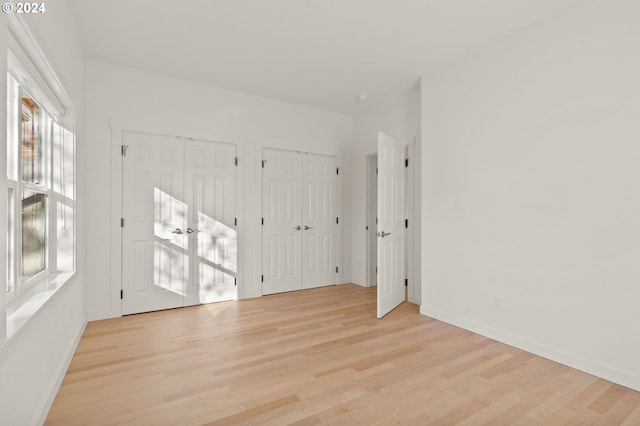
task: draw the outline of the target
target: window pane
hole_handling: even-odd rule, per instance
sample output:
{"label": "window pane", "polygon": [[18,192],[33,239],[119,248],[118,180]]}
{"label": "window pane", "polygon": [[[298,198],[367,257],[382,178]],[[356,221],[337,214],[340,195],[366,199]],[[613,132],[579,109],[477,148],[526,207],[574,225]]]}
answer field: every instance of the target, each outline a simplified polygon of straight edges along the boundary
{"label": "window pane", "polygon": [[25,280],[46,268],[46,204],[47,196],[43,194],[24,190],[22,200],[22,275]]}
{"label": "window pane", "polygon": [[8,207],[7,216],[8,220],[7,247],[7,293],[13,292],[14,286],[15,272],[14,268],[15,268],[15,225],[14,217],[15,215],[14,192],[14,188],[8,188],[8,201],[7,205]]}
{"label": "window pane", "polygon": [[42,116],[40,107],[26,92],[21,91],[21,109],[20,113],[21,139],[20,143],[22,164],[22,181],[37,184],[45,184],[42,182],[43,172],[43,160],[42,162],[43,150],[41,126]]}

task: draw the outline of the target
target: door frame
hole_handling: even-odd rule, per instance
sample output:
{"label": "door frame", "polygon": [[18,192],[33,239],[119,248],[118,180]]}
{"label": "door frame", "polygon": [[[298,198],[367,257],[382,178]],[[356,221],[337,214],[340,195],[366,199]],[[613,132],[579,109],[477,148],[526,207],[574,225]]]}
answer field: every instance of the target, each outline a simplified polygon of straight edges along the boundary
{"label": "door frame", "polygon": [[[419,218],[418,214],[420,206],[414,200],[420,200],[419,194],[415,193],[420,189],[416,184],[417,175],[419,168],[417,152],[417,139],[415,136],[412,141],[406,145],[406,154],[409,161],[406,169],[407,193],[407,212],[408,226],[406,238],[407,268],[407,301],[419,305],[421,304],[421,285],[419,278],[420,258],[418,260],[420,239],[419,230]],[[366,239],[366,286],[370,288],[372,281],[370,274],[372,269],[370,264],[371,260],[370,252],[372,248],[370,237],[371,226],[376,227],[375,223],[369,223],[371,203],[371,191],[377,191],[377,187],[372,187],[370,168],[372,159],[378,157],[378,151],[365,155],[366,163],[365,171],[366,175],[366,207],[367,215],[365,223],[369,228]]]}
{"label": "door frame", "polygon": [[[123,289],[122,262],[122,232],[121,221],[123,209],[122,203],[123,189],[122,145],[124,132],[133,132],[210,142],[230,144],[236,146],[236,155],[241,156],[240,144],[230,141],[221,141],[202,134],[189,134],[180,129],[166,128],[151,128],[131,123],[125,123],[110,121],[110,147],[109,160],[111,164],[109,226],[110,248],[109,269],[111,274],[108,278],[109,286],[109,306],[107,310],[92,312],[87,316],[89,321],[122,316],[121,293]],[[245,234],[243,210],[244,205],[242,197],[237,196],[235,200],[235,206],[238,223],[236,227],[238,243],[237,268],[237,292],[239,299],[244,283],[244,248],[243,239]],[[235,186],[237,194],[241,194],[244,186],[243,175],[243,160],[237,165]]]}
{"label": "door frame", "polygon": [[[377,264],[377,243],[376,230],[377,224],[373,218],[377,216],[377,178],[373,179],[376,175],[378,152],[366,155],[366,223],[365,227],[366,235],[366,287],[374,287],[377,283],[377,274],[372,264],[372,259],[375,259]],[[375,192],[375,203],[373,196]],[[376,249],[374,251],[374,241]]]}

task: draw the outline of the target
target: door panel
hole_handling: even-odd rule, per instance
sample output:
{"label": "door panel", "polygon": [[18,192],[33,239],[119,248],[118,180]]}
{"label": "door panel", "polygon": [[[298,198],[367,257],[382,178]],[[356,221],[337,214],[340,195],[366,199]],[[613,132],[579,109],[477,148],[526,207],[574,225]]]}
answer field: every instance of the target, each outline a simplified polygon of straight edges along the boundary
{"label": "door panel", "polygon": [[188,268],[187,239],[184,233],[187,209],[183,192],[183,142],[176,138],[130,132],[124,132],[124,145],[128,146],[127,156],[123,158],[123,215],[128,221],[123,229],[123,290],[125,295],[122,308],[124,314],[178,307],[183,306],[185,291],[185,277]]}
{"label": "door panel", "polygon": [[303,181],[302,208],[303,225],[302,238],[302,278],[303,288],[311,288],[332,285],[336,284],[336,241],[337,227],[336,220],[337,216],[336,195],[336,173],[337,161],[335,157],[312,154],[302,154]]}
{"label": "door panel", "polygon": [[301,195],[302,167],[299,153],[281,150],[264,149],[263,190],[263,294],[270,294],[302,289],[301,263],[302,217]]}
{"label": "door panel", "polygon": [[187,232],[191,256],[190,261],[190,277],[185,304],[190,305],[236,299],[237,295],[235,280],[237,273],[237,234],[235,226],[235,190],[236,168],[234,162],[236,151],[235,145],[193,140],[185,142],[185,196],[187,203],[191,208],[188,214]]}
{"label": "door panel", "polygon": [[378,263],[377,308],[377,317],[381,318],[405,300],[405,276],[404,272],[406,263],[405,238],[405,209],[406,201],[405,146],[382,133],[378,133]]}

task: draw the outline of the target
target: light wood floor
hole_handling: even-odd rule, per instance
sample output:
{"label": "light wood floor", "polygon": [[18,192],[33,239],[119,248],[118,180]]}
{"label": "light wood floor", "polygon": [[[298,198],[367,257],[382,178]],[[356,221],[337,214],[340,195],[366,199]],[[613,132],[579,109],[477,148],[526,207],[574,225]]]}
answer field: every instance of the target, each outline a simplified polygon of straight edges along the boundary
{"label": "light wood floor", "polygon": [[260,299],[219,303],[89,323],[46,422],[51,425],[96,424],[169,425],[179,424],[338,425],[442,424],[491,425],[565,424],[640,425],[640,393],[421,315],[415,305],[405,303],[382,320],[375,319],[375,290],[346,285],[264,297]]}

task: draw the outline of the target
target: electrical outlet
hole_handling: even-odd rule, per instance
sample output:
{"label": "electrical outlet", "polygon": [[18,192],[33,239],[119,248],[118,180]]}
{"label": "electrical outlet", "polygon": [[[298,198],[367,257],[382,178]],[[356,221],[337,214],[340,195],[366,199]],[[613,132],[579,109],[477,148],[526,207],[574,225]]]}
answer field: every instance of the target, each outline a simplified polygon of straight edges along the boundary
{"label": "electrical outlet", "polygon": [[495,310],[499,310],[502,309],[503,304],[503,300],[502,297],[498,296],[494,296],[493,302],[493,306]]}

